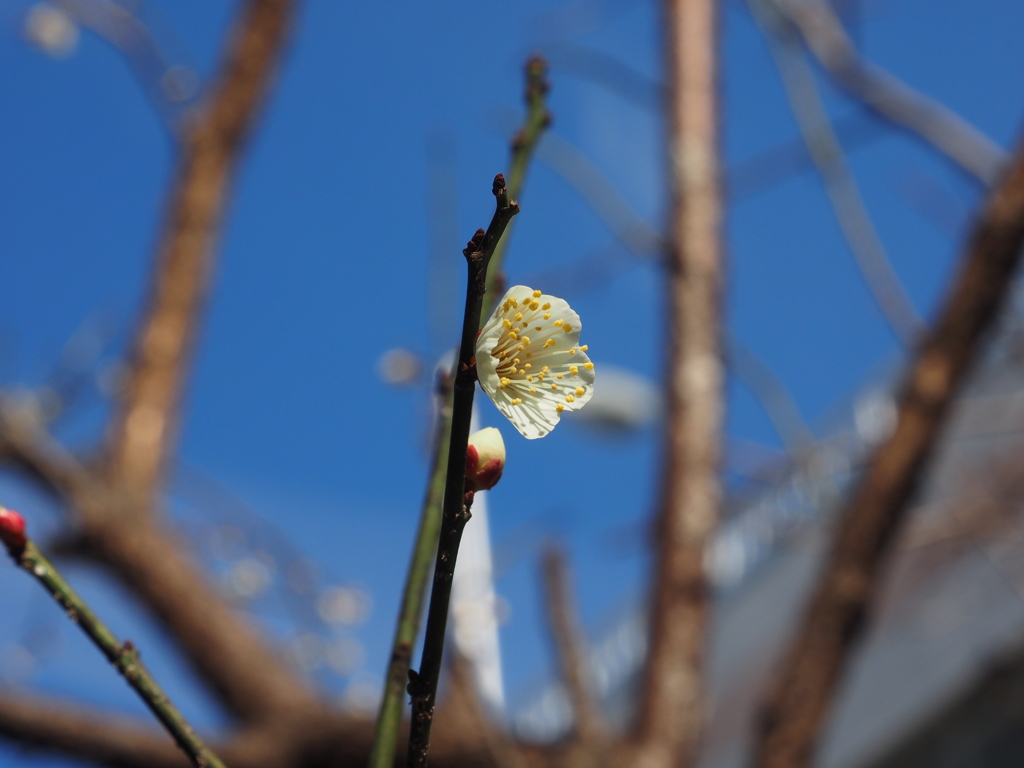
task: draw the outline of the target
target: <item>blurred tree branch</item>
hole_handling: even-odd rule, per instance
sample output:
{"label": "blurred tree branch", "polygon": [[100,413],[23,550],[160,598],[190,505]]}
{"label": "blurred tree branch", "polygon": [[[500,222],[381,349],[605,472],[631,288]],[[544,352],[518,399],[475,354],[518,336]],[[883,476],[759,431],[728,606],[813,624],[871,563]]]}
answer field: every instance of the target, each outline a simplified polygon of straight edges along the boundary
{"label": "blurred tree branch", "polygon": [[227,201],[232,175],[278,63],[296,0],[251,0],[243,5],[235,30],[225,52],[220,75],[205,103],[185,129],[175,180],[170,191],[163,233],[157,249],[154,278],[149,301],[138,329],[128,374],[109,436],[106,476],[125,506],[118,514],[135,518],[147,512],[160,489],[168,456],[173,448],[183,387],[209,284],[216,242]]}
{"label": "blurred tree branch", "polygon": [[994,183],[1007,161],[1006,152],[949,108],[915,91],[886,72],[862,59],[829,4],[818,0],[769,0],[773,5],[796,25],[817,60],[836,82],[882,117],[928,143],[986,186]]}
{"label": "blurred tree branch", "polygon": [[846,661],[863,629],[866,608],[875,593],[885,554],[913,495],[957,392],[990,327],[994,323],[1009,294],[1024,242],[1024,145],[991,195],[977,220],[961,266],[934,325],[916,355],[898,399],[898,415],[895,429],[874,453],[861,480],[841,514],[832,547],[807,612],[784,659],[780,674],[765,709],[756,762],[762,768],[794,768],[810,765],[816,740],[828,713]]}
{"label": "blurred tree branch", "polygon": [[720,307],[722,284],[722,196],[718,144],[717,4],[712,0],[669,0],[664,4],[669,92],[667,111],[670,178],[669,245],[666,261],[668,297],[667,414],[661,502],[654,539],[655,571],[649,602],[651,618],[648,656],[643,672],[636,734],[636,765],[646,768],[666,768],[692,764],[704,718],[703,661],[709,593],[703,564],[705,546],[717,522],[721,493],[718,475],[723,411],[723,377]]}
{"label": "blurred tree branch", "polygon": [[882,314],[899,341],[906,347],[912,345],[923,329],[923,324],[893,267],[867,210],[815,85],[813,74],[803,57],[792,25],[776,11],[769,0],[749,0],[748,4],[755,19],[762,28],[774,58],[807,149],[818,171],[838,222],[863,277]]}
{"label": "blurred tree branch", "polygon": [[218,594],[176,536],[156,519],[183,386],[207,288],[217,235],[230,188],[229,180],[277,65],[295,5],[294,0],[246,0],[226,46],[220,76],[201,111],[187,129],[170,195],[164,233],[157,251],[152,296],[140,325],[128,379],[112,422],[106,461],[96,472],[82,465],[46,433],[44,426],[28,412],[4,401],[0,410],[5,454],[50,491],[60,494],[80,512],[79,546],[129,587],[171,632],[200,674],[233,713],[249,720],[301,717],[322,707],[246,620]]}
{"label": "blurred tree branch", "polygon": [[606,759],[605,749],[609,734],[595,701],[589,678],[590,674],[586,644],[579,625],[566,555],[561,547],[550,543],[543,552],[541,566],[547,622],[553,643],[561,680],[565,686],[573,709],[574,725],[570,743],[577,748],[579,765],[601,765]]}
{"label": "blurred tree branch", "polygon": [[13,694],[6,692],[0,695],[0,734],[21,744],[101,764],[123,768],[163,768],[183,768],[189,762],[167,737],[165,733],[153,726],[109,714],[97,714],[93,708],[74,707],[63,701],[24,693]]}

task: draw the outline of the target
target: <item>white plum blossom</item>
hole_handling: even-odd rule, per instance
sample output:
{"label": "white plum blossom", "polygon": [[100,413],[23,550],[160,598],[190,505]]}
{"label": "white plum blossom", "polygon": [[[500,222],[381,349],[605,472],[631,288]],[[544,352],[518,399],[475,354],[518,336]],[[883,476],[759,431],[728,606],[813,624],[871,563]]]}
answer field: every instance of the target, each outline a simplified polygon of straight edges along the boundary
{"label": "white plum blossom", "polygon": [[581,325],[579,317],[564,300],[521,285],[509,289],[481,330],[476,346],[478,379],[482,387],[498,408],[528,440],[545,436],[557,425],[563,412],[577,410],[589,401],[593,393],[594,365],[586,354],[588,346],[579,344]]}

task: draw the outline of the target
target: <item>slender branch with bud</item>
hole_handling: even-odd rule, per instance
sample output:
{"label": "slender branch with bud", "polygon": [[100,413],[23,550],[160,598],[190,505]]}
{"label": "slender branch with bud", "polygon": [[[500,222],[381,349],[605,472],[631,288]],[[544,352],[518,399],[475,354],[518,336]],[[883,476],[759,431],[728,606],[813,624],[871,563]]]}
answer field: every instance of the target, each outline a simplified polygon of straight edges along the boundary
{"label": "slender branch with bud", "polygon": [[454,397],[441,529],[421,664],[418,672],[410,671],[409,693],[412,697],[412,715],[407,766],[414,768],[425,766],[444,645],[453,575],[463,530],[469,519],[474,491],[466,491],[466,466],[476,374],[475,346],[481,317],[488,265],[495,248],[512,217],[519,212],[518,203],[510,199],[503,174],[495,176],[492,190],[497,202],[496,210],[487,231],[478,230],[463,252],[467,260],[468,276],[462,336],[454,386]]}
{"label": "slender branch with bud", "polygon": [[62,607],[69,618],[80,627],[135,690],[197,768],[225,768],[224,764],[203,742],[172,703],[141,662],[139,653],[130,640],[120,642],[65,580],[50,561],[26,535],[24,519],[16,512],[0,507],[0,539],[14,562],[37,579]]}

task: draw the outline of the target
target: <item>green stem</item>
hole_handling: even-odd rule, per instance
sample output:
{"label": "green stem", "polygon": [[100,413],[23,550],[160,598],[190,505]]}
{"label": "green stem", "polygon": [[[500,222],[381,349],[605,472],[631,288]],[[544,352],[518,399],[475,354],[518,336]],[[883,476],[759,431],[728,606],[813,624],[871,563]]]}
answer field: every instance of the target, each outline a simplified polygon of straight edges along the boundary
{"label": "green stem", "polygon": [[225,768],[224,764],[202,741],[171,702],[143,665],[138,652],[130,641],[120,643],[114,635],[91,610],[63,578],[53,565],[39,550],[30,539],[21,549],[8,547],[10,554],[17,564],[34,576],[64,609],[70,619],[78,625],[136,691],[195,766],[202,768]]}
{"label": "green stem", "polygon": [[480,322],[488,264],[510,220],[519,210],[517,203],[509,198],[503,175],[497,174],[492,190],[497,200],[496,210],[487,231],[478,230],[464,251],[468,268],[466,299],[459,359],[456,371],[442,521],[420,668],[418,673],[410,672],[409,692],[412,698],[412,715],[406,768],[423,768],[426,763],[437,688],[441,667],[454,571],[463,530],[469,518],[473,495],[465,493],[465,465],[476,379],[475,344]]}
{"label": "green stem", "polygon": [[[540,55],[533,55],[527,61],[525,67],[526,84],[525,95],[527,114],[523,124],[511,140],[511,158],[508,179],[508,194],[512,200],[520,200],[528,168],[536,147],[544,131],[551,124],[551,117],[546,105],[546,97],[550,87],[546,79],[547,63]],[[510,230],[496,247],[490,262],[482,311],[482,317],[488,317],[504,289],[501,284],[503,260],[511,234]]]}
{"label": "green stem", "polygon": [[399,729],[403,712],[403,701],[413,647],[419,629],[426,587],[440,532],[451,426],[452,404],[452,380],[449,374],[441,374],[437,394],[441,409],[437,421],[437,431],[429,483],[406,580],[381,704],[376,725],[369,763],[369,768],[393,768]]}

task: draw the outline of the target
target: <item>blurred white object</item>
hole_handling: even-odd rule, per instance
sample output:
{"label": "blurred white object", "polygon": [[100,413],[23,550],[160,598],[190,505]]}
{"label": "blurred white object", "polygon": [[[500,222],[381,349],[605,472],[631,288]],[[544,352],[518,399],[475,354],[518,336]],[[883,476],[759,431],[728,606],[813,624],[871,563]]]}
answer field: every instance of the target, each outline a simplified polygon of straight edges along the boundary
{"label": "blurred white object", "polygon": [[55,58],[63,58],[73,53],[77,46],[79,35],[78,26],[70,16],[60,9],[46,2],[39,2],[32,6],[26,14],[24,24],[24,34],[27,40],[44,52]]}
{"label": "blurred white object", "polygon": [[[492,559],[488,520],[488,492],[477,492],[474,499],[471,519],[466,526],[462,540],[452,586],[451,616],[455,646],[468,664],[476,692],[493,717],[498,718],[504,715],[505,700],[493,576]],[[471,429],[478,429],[475,405]]]}
{"label": "blurred white object", "polygon": [[422,368],[420,357],[410,350],[402,348],[394,348],[384,353],[378,360],[378,372],[380,377],[384,382],[394,385],[406,385],[414,383],[419,379]]}
{"label": "blurred white object", "polygon": [[606,364],[601,364],[592,397],[587,408],[573,414],[571,421],[613,433],[623,433],[645,427],[653,423],[662,410],[662,397],[659,388],[646,377]]}
{"label": "blurred white object", "polygon": [[371,607],[371,597],[365,590],[352,586],[337,586],[326,591],[317,598],[316,609],[319,616],[325,623],[332,625],[357,625],[363,623],[368,617]]}

